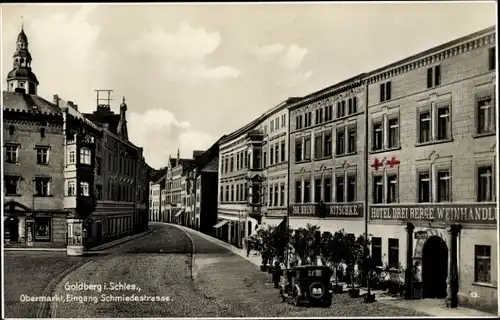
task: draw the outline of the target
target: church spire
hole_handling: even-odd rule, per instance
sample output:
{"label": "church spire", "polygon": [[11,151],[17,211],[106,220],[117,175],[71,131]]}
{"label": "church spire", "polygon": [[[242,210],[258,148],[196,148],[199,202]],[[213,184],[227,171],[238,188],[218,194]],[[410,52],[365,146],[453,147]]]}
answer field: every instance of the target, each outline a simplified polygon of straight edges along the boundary
{"label": "church spire", "polygon": [[117,131],[118,135],[122,136],[123,138],[128,139],[127,121],[126,118],[127,105],[125,101],[125,97],[123,97],[122,103],[120,106],[120,119],[118,125]]}
{"label": "church spire", "polygon": [[7,79],[8,91],[15,92],[22,92],[30,94],[37,94],[37,87],[39,83],[35,74],[32,72],[31,67],[32,58],[28,48],[29,44],[28,39],[24,31],[24,24],[23,17],[21,17],[21,30],[17,38],[16,45],[16,49],[13,55],[13,69],[8,74]]}

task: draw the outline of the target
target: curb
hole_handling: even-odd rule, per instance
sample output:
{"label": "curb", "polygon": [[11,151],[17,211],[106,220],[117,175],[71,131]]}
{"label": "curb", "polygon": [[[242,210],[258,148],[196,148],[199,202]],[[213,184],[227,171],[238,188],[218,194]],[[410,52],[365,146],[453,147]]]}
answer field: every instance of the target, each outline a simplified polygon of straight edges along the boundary
{"label": "curb", "polygon": [[[53,292],[56,287],[63,279],[76,270],[90,261],[82,261],[78,263],[65,270],[54,278],[47,286],[44,290],[42,295],[47,297],[52,296]],[[49,318],[51,307],[52,309],[52,302],[42,301],[39,306],[36,313],[36,318]]]}
{"label": "curb", "polygon": [[153,232],[155,228],[149,228],[149,230],[141,233],[125,237],[121,239],[115,240],[116,242],[107,243],[96,247],[94,247],[85,251],[85,253],[91,253],[100,251],[115,247],[126,242],[142,237]]}
{"label": "curb", "polygon": [[196,278],[197,274],[195,268],[195,245],[194,241],[188,231],[185,230],[183,226],[175,225],[176,224],[166,223],[162,222],[162,224],[168,225],[172,227],[176,228],[180,230],[186,234],[190,240],[192,245],[191,260],[191,277],[193,281]]}
{"label": "curb", "polygon": [[27,248],[21,247],[23,248],[3,248],[3,251],[38,251],[55,252],[66,252],[66,248]]}
{"label": "curb", "polygon": [[[37,318],[57,318],[56,314],[57,308],[57,301],[53,301],[51,302],[41,302],[46,304],[44,309],[40,308],[39,307],[40,315],[37,311]],[[56,290],[59,285],[59,284],[63,283],[66,278],[73,272],[87,264],[94,262],[95,261],[90,260],[80,264],[77,268],[69,268],[72,269],[68,272],[66,272],[62,273],[59,277],[59,281],[53,285],[51,292],[49,292],[48,296],[52,296],[52,295]]]}

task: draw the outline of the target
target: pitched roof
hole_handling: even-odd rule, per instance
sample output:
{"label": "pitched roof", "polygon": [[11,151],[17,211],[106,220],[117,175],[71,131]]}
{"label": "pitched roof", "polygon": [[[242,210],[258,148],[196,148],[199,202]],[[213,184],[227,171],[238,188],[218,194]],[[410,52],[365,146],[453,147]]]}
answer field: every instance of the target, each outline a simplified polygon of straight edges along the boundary
{"label": "pitched roof", "polygon": [[57,114],[62,116],[62,110],[53,103],[46,100],[36,95],[26,94],[13,92],[3,91],[3,111],[26,112],[33,112],[49,114]]}
{"label": "pitched roof", "polygon": [[167,173],[168,169],[166,167],[156,171],[153,175],[151,179],[151,180],[154,184],[158,183],[158,179],[159,180]]}
{"label": "pitched roof", "polygon": [[218,157],[216,157],[210,161],[206,166],[201,169],[202,172],[218,172]]}

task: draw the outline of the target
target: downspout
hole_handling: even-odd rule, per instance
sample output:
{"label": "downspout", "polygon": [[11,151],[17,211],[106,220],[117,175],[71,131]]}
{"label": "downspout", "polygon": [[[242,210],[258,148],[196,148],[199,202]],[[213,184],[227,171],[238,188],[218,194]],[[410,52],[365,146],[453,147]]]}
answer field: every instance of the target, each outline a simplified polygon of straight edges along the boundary
{"label": "downspout", "polygon": [[[363,84],[365,88],[365,108],[364,112],[365,130],[364,153],[364,167],[365,171],[364,174],[364,182],[365,186],[364,191],[364,196],[365,210],[364,214],[365,226],[365,253],[367,256],[369,251],[368,244],[368,227],[369,205],[369,188],[368,183],[369,171],[368,167],[369,149],[369,141],[368,137],[369,133],[369,127],[368,106],[369,102],[368,85],[368,81],[365,79]],[[367,295],[371,295],[369,276],[368,278],[368,272],[366,273],[367,287]]]}

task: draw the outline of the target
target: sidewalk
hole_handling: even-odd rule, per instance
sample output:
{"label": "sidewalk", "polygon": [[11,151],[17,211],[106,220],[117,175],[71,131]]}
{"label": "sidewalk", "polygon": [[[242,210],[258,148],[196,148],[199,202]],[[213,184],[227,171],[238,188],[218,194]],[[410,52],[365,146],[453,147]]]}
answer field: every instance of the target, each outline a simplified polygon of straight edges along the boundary
{"label": "sidewalk", "polygon": [[121,244],[144,236],[154,231],[154,228],[149,228],[147,231],[140,233],[128,236],[100,245],[99,246],[93,247],[85,251],[86,252],[93,252],[105,250],[116,246]]}

